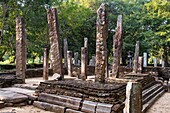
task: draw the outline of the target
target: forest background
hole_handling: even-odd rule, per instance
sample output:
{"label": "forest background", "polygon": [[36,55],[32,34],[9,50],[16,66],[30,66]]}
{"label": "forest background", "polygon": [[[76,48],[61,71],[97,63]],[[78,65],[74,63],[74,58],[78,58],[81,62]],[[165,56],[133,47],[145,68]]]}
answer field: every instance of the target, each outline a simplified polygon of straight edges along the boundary
{"label": "forest background", "polygon": [[138,39],[140,42],[140,54],[142,57],[143,52],[147,52],[149,56],[149,63],[152,63],[154,57],[165,60],[165,65],[168,65],[168,61],[170,60],[170,1],[168,0],[0,0],[0,63],[15,63],[15,50],[16,38],[15,25],[16,17],[21,15],[24,19],[27,36],[27,58],[29,63],[30,59],[33,64],[38,57],[41,64],[43,53],[43,47],[49,47],[48,27],[47,22],[47,9],[49,8],[56,7],[58,11],[59,26],[60,32],[61,44],[63,49],[63,41],[66,37],[68,41],[69,50],[80,53],[81,48],[84,42],[84,38],[87,37],[89,41],[89,59],[93,55],[95,55],[96,37],[96,12],[101,3],[104,2],[108,4],[109,12],[109,23],[107,44],[109,56],[109,62],[112,62],[113,50],[113,42],[115,31],[117,19],[117,15],[123,15],[123,51],[122,55],[123,59],[123,64],[126,64],[126,59],[129,50],[134,52],[135,48],[135,44]]}

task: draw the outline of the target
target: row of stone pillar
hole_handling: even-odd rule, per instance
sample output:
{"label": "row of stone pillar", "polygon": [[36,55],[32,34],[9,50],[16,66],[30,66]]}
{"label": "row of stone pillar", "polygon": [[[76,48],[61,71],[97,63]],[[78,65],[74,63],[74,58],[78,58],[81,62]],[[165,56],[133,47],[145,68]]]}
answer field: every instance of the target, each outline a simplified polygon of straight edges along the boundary
{"label": "row of stone pillar", "polygon": [[[106,77],[108,77],[107,71],[108,71],[107,67],[108,63],[107,46],[106,39],[107,41],[108,33],[108,16],[107,5],[103,2],[97,11],[96,32],[97,30],[96,37],[96,56],[92,58],[90,64],[95,65],[95,81],[100,82],[104,82]],[[57,10],[54,8],[50,9],[49,8],[47,12],[48,22],[49,35],[50,43],[50,55],[51,67],[53,71],[53,73],[57,73],[60,74],[60,79],[64,79],[63,70],[62,58],[62,54],[60,46],[60,38],[58,24]],[[24,79],[25,79],[26,62],[26,35],[23,21],[21,17],[18,17],[16,21],[16,75],[22,76],[20,77]],[[122,17],[120,14],[118,17],[116,31],[114,38],[113,45],[114,50],[113,55],[112,77],[118,77],[119,75],[120,60],[122,53]],[[81,72],[82,78],[83,80],[87,78],[87,74],[88,54],[88,40],[86,37],[84,40],[84,47],[81,48]],[[68,51],[68,46],[67,39],[64,39],[64,66],[68,69],[69,73],[68,73],[71,77],[72,63],[72,53]],[[135,55],[134,66],[133,70],[135,73],[137,72],[139,52],[139,42],[137,42],[136,46]],[[75,64],[78,64],[78,53],[74,53]],[[145,60],[145,55],[144,58],[144,64],[146,63]],[[91,62],[95,60],[97,62]],[[47,71],[43,73],[47,73]]]}
{"label": "row of stone pillar", "polygon": [[[108,17],[107,6],[104,2],[99,8],[97,11],[97,23],[96,21],[97,27],[96,46],[96,59],[95,72],[96,76],[95,79],[97,82],[104,82],[105,80],[105,74],[107,71],[107,46],[106,41],[108,33]],[[50,44],[50,56],[51,66],[53,73],[57,73],[60,74],[60,79],[64,78],[63,72],[62,55],[60,45],[60,39],[58,23],[58,19],[56,7],[51,9],[48,9],[47,13],[48,21],[48,25]],[[23,83],[25,79],[26,62],[26,34],[23,21],[22,18],[18,17],[16,21],[16,52],[16,75],[22,76],[20,77],[23,78]],[[85,38],[84,42],[84,47],[81,48],[82,55],[81,56],[82,78],[83,80],[87,78],[87,65],[88,61],[87,57],[88,51],[87,52],[88,46],[88,40],[89,39]],[[66,59],[68,54],[64,51],[65,61],[66,61],[65,66],[68,68],[67,66],[68,60]],[[68,50],[68,45],[66,41],[65,41],[64,48],[67,52]],[[121,50],[120,47],[119,50]],[[119,32],[118,35],[119,37]],[[48,71],[44,72],[45,73]]]}

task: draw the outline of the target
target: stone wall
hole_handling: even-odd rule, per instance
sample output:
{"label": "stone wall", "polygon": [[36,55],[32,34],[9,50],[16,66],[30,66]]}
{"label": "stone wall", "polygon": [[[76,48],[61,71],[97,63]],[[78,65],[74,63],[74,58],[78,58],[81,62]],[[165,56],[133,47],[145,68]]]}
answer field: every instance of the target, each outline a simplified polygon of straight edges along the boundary
{"label": "stone wall", "polygon": [[9,87],[15,84],[19,84],[22,83],[22,78],[21,80],[18,76],[12,75],[0,75],[0,88]]}
{"label": "stone wall", "polygon": [[[41,68],[37,68],[39,69],[27,69],[26,72],[26,78],[39,77],[43,77],[43,69]],[[0,77],[2,75],[10,75],[8,74],[12,75],[10,74],[15,75],[15,71],[7,71],[9,72],[4,72],[0,73]],[[52,76],[53,74],[51,69],[49,69],[49,76]]]}

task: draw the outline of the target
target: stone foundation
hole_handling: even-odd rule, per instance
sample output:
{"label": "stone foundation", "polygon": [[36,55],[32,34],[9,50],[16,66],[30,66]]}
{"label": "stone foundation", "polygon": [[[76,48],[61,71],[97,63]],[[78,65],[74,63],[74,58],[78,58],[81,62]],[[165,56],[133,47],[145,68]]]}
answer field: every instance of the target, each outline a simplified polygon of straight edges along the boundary
{"label": "stone foundation", "polygon": [[71,80],[65,80],[63,81],[51,81],[41,82],[39,86],[38,87],[37,93],[43,92],[46,93],[61,95],[64,95],[69,96],[82,98],[86,100],[90,100],[90,101],[108,103],[115,104],[119,102],[123,102],[125,99],[125,97],[126,83],[118,83],[114,82],[106,84],[94,83],[96,82],[89,81]]}

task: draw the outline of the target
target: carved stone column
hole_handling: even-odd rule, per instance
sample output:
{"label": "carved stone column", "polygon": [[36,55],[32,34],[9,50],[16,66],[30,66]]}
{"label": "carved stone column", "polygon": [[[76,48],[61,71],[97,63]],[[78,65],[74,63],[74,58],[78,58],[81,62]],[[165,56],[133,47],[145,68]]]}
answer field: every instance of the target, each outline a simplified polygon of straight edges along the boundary
{"label": "carved stone column", "polygon": [[134,60],[133,72],[136,73],[137,73],[138,69],[138,65],[139,67],[138,63],[139,59],[138,61],[139,53],[139,41],[136,41],[135,51]]}
{"label": "carved stone column", "polygon": [[118,16],[117,25],[116,32],[114,37],[113,46],[114,50],[113,55],[113,63],[112,72],[112,76],[118,78],[119,77],[119,73],[120,61],[121,57],[120,59],[122,52],[121,54],[122,50],[122,15],[120,15]]}
{"label": "carved stone column", "polygon": [[47,13],[48,19],[48,27],[49,31],[50,45],[50,56],[51,54],[50,58],[51,60],[53,73],[56,73],[60,74],[61,77],[59,78],[61,79],[65,78],[64,77],[62,70],[63,70],[62,59],[62,54],[60,46],[60,42],[59,29],[58,24],[57,9],[55,8],[51,8],[53,9],[48,9]]}
{"label": "carved stone column", "polygon": [[67,38],[65,38],[64,41],[64,67],[68,69],[67,57],[68,45]]}
{"label": "carved stone column", "polygon": [[86,36],[84,39],[84,47],[86,47],[87,49],[87,66],[89,61],[88,57],[88,38]]}
{"label": "carved stone column", "polygon": [[86,80],[87,78],[87,48],[86,47],[82,47],[81,50],[81,78],[82,80]]}
{"label": "carved stone column", "polygon": [[71,77],[72,77],[72,51],[67,51],[67,57],[68,69],[68,76]]}
{"label": "carved stone column", "polygon": [[26,34],[25,27],[23,19],[24,18],[18,17],[16,19],[16,75],[21,77],[23,81],[23,83],[25,83],[25,79],[26,65]]}
{"label": "carved stone column", "polygon": [[48,63],[48,49],[46,48],[44,48],[44,55],[43,68],[43,80],[48,80],[49,71],[48,70],[48,66],[49,68]]}
{"label": "carved stone column", "polygon": [[78,52],[74,52],[74,55],[75,65],[78,65]]}
{"label": "carved stone column", "polygon": [[97,11],[97,23],[96,21],[97,28],[96,45],[96,57],[95,74],[95,81],[98,82],[105,82],[105,72],[107,53],[106,55],[107,50],[107,46],[106,41],[108,34],[108,17],[107,4],[104,3],[103,2]]}

